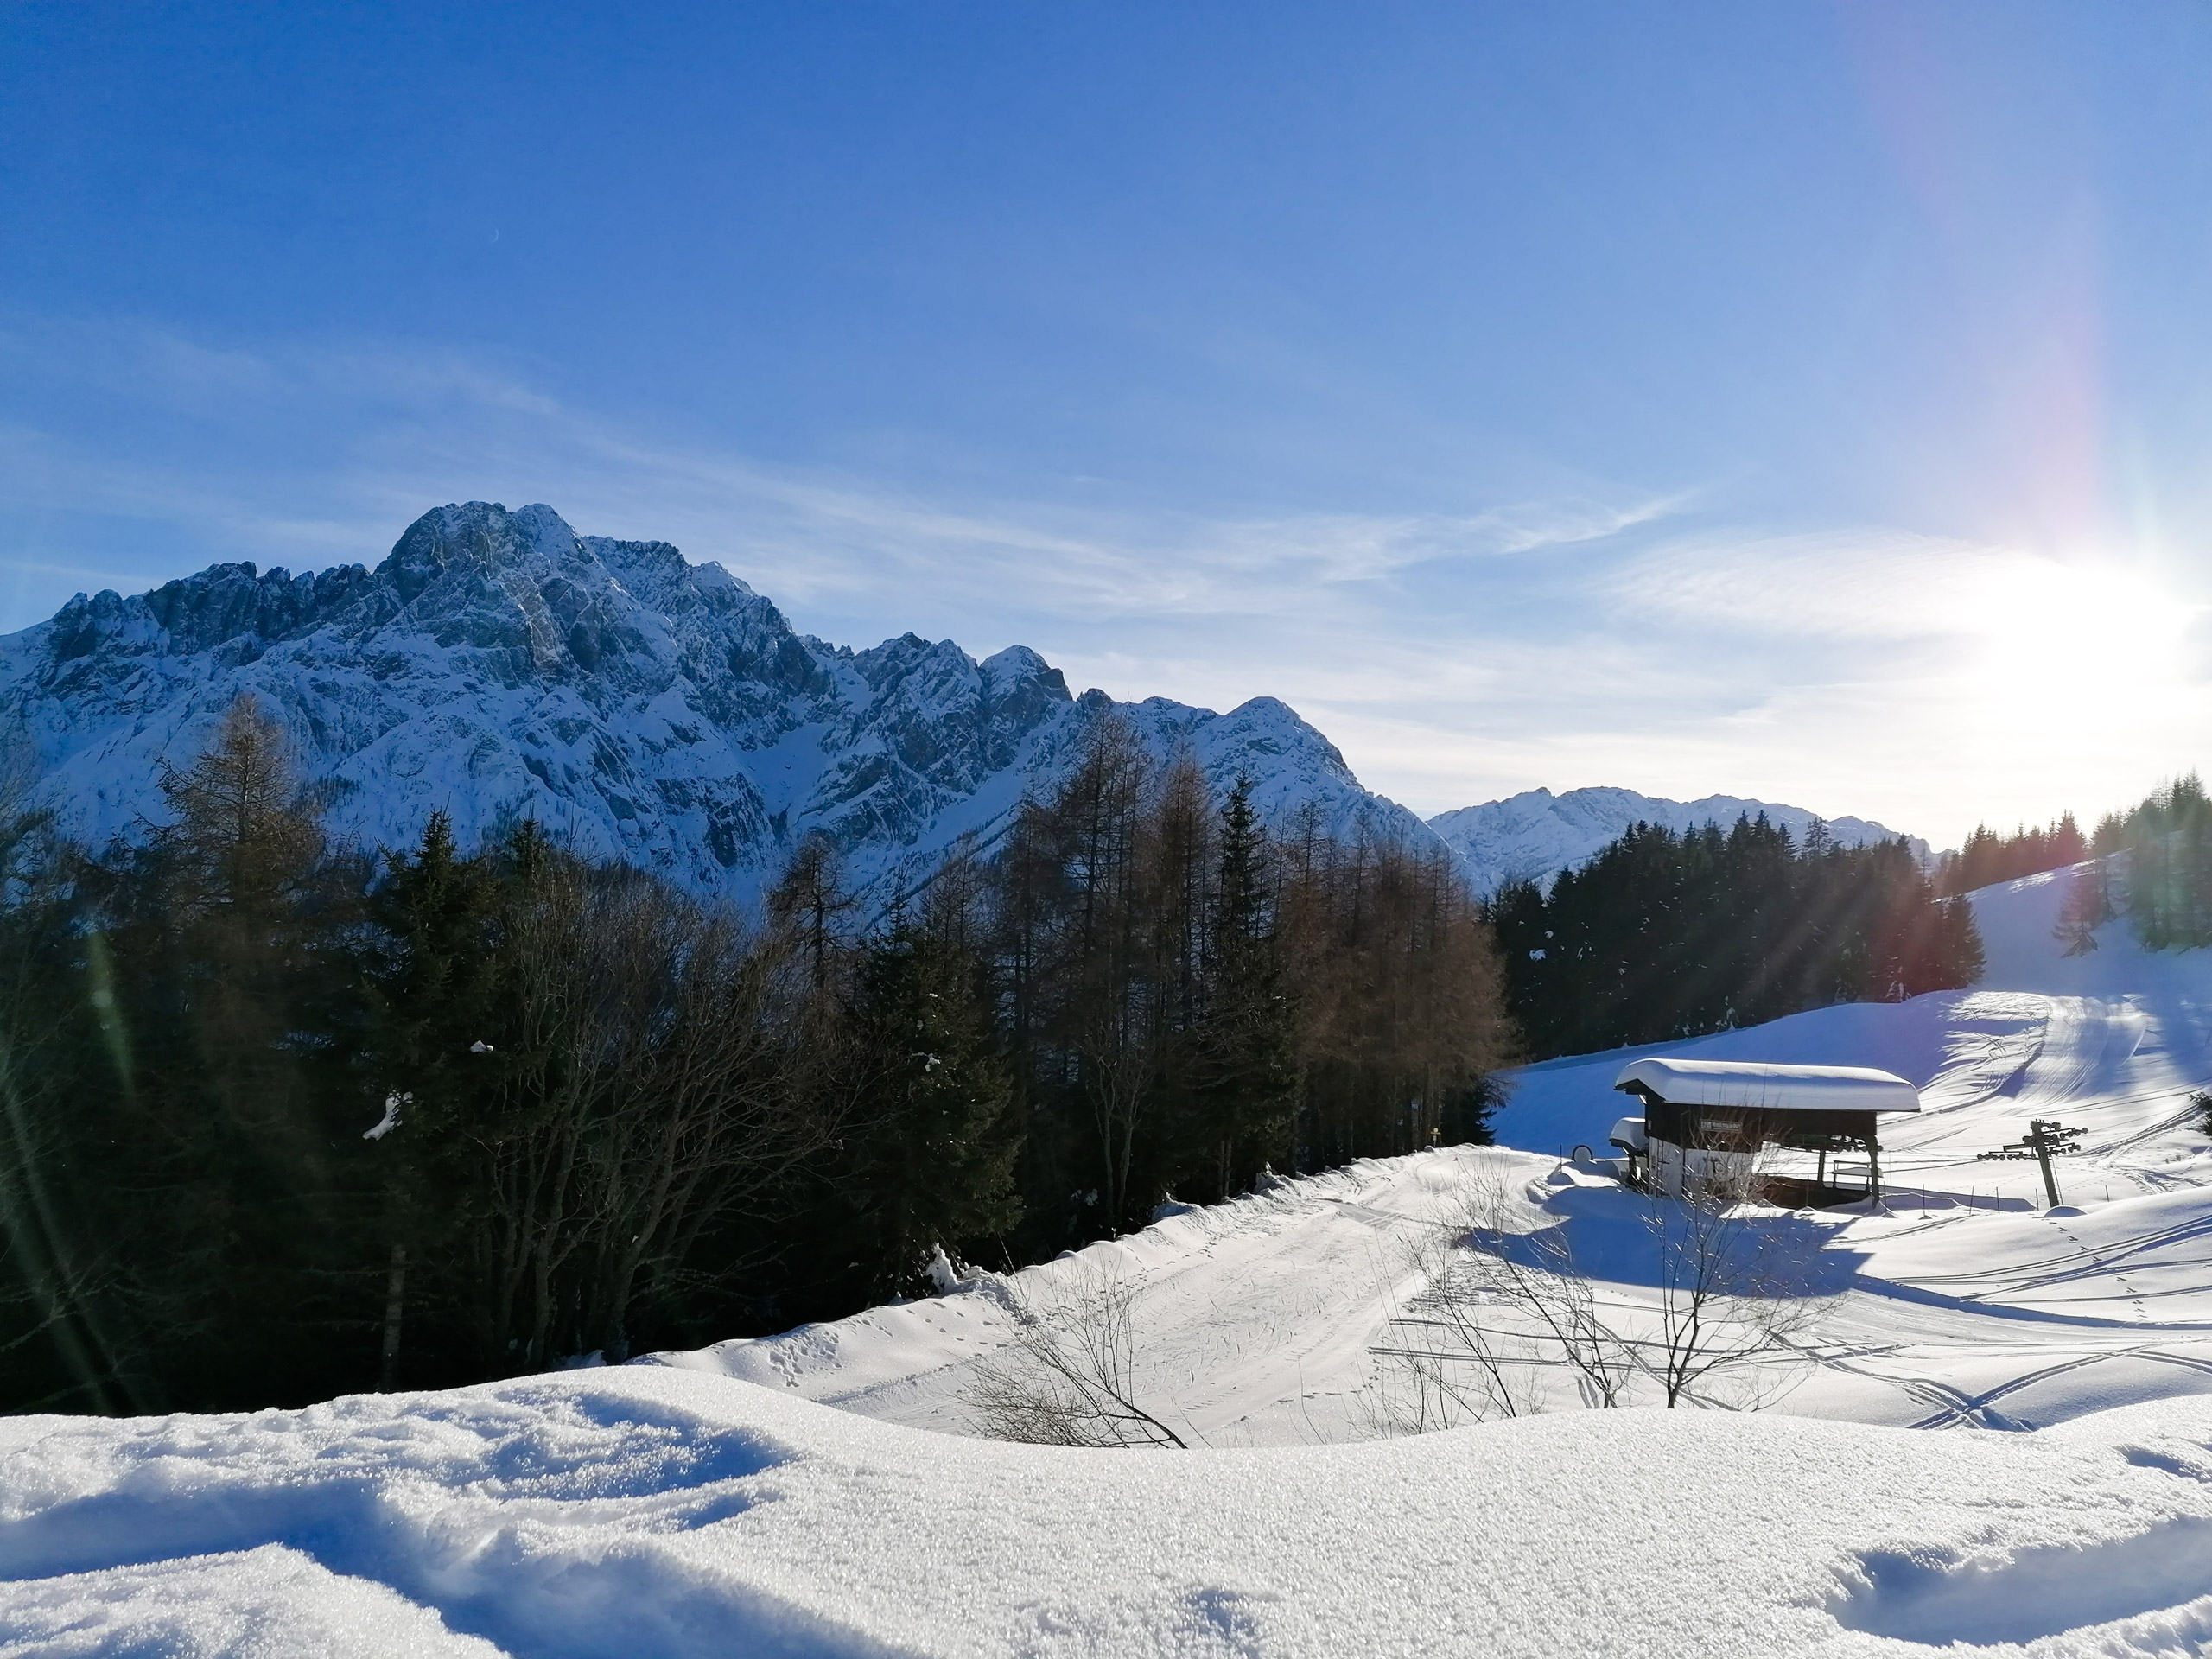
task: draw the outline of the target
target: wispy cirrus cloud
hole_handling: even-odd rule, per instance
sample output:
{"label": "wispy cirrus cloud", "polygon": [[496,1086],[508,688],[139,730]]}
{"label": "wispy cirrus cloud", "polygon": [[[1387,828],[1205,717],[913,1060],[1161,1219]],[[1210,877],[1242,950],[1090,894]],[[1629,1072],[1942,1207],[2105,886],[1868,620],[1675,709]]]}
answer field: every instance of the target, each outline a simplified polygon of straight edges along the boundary
{"label": "wispy cirrus cloud", "polygon": [[1790,535],[1668,539],[1639,554],[1619,571],[1614,587],[1618,604],[1711,627],[1731,627],[1768,634],[1866,642],[2006,632],[2018,626],[2024,607],[2069,606],[2076,622],[2103,607],[2100,594],[2139,598],[2144,574],[2110,560],[2068,562],[2041,551],[1924,535],[1877,525]]}
{"label": "wispy cirrus cloud", "polygon": [[2202,611],[2138,569],[1883,526],[1732,524],[1712,493],[1576,485],[1445,511],[1249,512],[973,481],[988,468],[933,475],[767,460],[569,404],[522,367],[416,346],[201,344],[141,325],[80,323],[0,328],[0,628],[35,621],[79,587],[148,587],[221,557],[305,567],[380,557],[414,516],[448,499],[547,500],[584,532],[664,538],[751,582],[811,632],[860,645],[907,629],[985,652],[1017,641],[1041,649],[1076,684],[1227,707],[1262,693],[1285,698],[1332,736],[1368,783],[1430,812],[1531,786],[1611,783],[1673,796],[1745,793],[1874,817],[1943,841],[1980,817],[2042,817],[2064,804],[2091,810],[2188,763],[2212,709],[2181,636]]}
{"label": "wispy cirrus cloud", "polygon": [[0,429],[0,472],[20,512],[99,513],[181,529],[181,569],[218,539],[242,555],[302,564],[378,556],[417,512],[457,495],[548,500],[588,531],[658,537],[724,564],[792,605],[853,626],[899,589],[901,606],[984,623],[1003,615],[1100,619],[1344,615],[1347,588],[1372,588],[1385,601],[1390,582],[1422,568],[1587,543],[1666,517],[1673,501],[1632,496],[1509,503],[1471,514],[1332,512],[1245,518],[1186,511],[1117,512],[1041,499],[908,486],[825,467],[783,465],[652,436],[567,406],[513,375],[433,353],[327,348],[212,349],[149,328],[9,330],[0,353],[24,379],[66,376],[128,406],[128,423],[156,440],[123,448],[18,421]]}

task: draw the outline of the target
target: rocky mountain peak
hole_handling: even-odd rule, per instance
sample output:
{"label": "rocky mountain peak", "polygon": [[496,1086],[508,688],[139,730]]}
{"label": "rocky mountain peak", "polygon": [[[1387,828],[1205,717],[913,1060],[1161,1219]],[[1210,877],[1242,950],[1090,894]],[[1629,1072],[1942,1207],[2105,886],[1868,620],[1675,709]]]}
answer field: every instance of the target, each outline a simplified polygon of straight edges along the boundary
{"label": "rocky mountain peak", "polygon": [[1258,697],[1224,715],[1158,698],[1122,706],[1096,690],[1077,698],[1041,655],[1017,645],[978,662],[953,642],[905,634],[859,652],[798,634],[772,602],[715,565],[691,565],[668,543],[580,536],[549,506],[472,502],[435,508],[407,528],[384,562],[303,574],[223,563],[142,595],[79,595],[47,622],[0,639],[0,712],[31,734],[46,795],[69,830],[96,842],[162,821],[158,768],[194,753],[235,696],[250,690],[286,723],[337,829],[376,844],[408,845],[439,809],[468,842],[531,815],[587,853],[657,868],[702,890],[749,896],[810,832],[834,837],[856,880],[896,885],[963,835],[989,840],[1007,823],[1025,791],[1047,788],[1080,752],[1090,721],[1118,713],[1159,757],[1190,753],[1224,788],[1239,772],[1254,776],[1262,811],[1287,812],[1312,802],[1331,827],[1427,839],[1418,818],[1361,788],[1332,745],[1279,701]]}

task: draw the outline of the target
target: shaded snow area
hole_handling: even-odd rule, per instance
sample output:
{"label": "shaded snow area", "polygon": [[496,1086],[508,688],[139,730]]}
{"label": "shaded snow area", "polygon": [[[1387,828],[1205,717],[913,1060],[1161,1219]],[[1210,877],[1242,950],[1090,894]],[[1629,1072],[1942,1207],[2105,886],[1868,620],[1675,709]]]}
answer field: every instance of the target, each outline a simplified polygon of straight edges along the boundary
{"label": "shaded snow area", "polygon": [[[1927,1111],[1886,1125],[1892,1202],[1878,1210],[1753,1214],[1763,1250],[1802,1263],[1808,1318],[1698,1397],[1763,1410],[1662,1410],[1648,1372],[1629,1378],[1624,1410],[1593,1410],[1569,1369],[1518,1351],[1518,1415],[1408,1434],[1406,1368],[1475,1221],[1531,1262],[1573,1261],[1605,1325],[1649,1345],[1665,1314],[1653,1224],[1668,1209],[1559,1155],[1620,1116],[1617,1052],[1528,1068],[1499,1127],[1513,1148],[1444,1148],[1284,1181],[1226,1205],[1166,1205],[1151,1227],[1005,1278],[963,1269],[942,1295],[630,1366],[236,1417],[0,1421],[0,1652],[42,1654],[1874,1655],[1936,1650],[2090,1656],[2212,1654],[2212,1151],[2184,1107],[2212,1075],[2212,953],[2146,957],[2114,925],[2090,957],[2064,960],[2050,938],[2063,877],[2015,883],[1974,896],[1991,961],[1983,987],[1897,1005],[1834,1008],[1674,1048],[1693,1056],[1883,1065],[1923,1087]],[[1012,1363],[1024,1332],[1073,1316],[1106,1285],[1123,1300],[1133,1396],[1195,1449],[1090,1452],[980,1440],[979,1384]],[[2034,1165],[1977,1160],[2045,1115],[2085,1130],[2057,1170],[2068,1204],[2047,1209]]]}
{"label": "shaded snow area", "polygon": [[2049,1654],[2186,1654],[2212,1643],[2212,1411],[2201,1401],[2134,1408],[2041,1434],[1943,1433],[1724,1413],[1567,1413],[1362,1446],[1122,1453],[1010,1446],[912,1431],[751,1385],[683,1370],[639,1367],[237,1417],[15,1425],[0,1538],[15,1582],[0,1602],[3,1650],[46,1654],[658,1655],[1879,1655],[1993,1637]]}

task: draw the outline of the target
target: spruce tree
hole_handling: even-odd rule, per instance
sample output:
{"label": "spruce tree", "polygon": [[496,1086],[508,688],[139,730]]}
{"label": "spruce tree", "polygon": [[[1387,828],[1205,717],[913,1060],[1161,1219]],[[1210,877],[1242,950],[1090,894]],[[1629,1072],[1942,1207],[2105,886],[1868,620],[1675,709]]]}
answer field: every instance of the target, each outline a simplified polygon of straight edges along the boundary
{"label": "spruce tree", "polygon": [[2077,865],[2065,879],[2063,896],[2053,934],[2064,948],[2063,954],[2069,957],[2085,955],[2100,948],[2094,930],[2110,917],[2107,898],[2101,871],[2094,866]]}
{"label": "spruce tree", "polygon": [[[364,1106],[382,1111],[357,1154],[369,1165],[378,1197],[376,1244],[386,1262],[379,1386],[448,1380],[468,1375],[467,1351],[409,1308],[421,1308],[424,1289],[438,1284],[433,1264],[454,1265],[485,1201],[481,1152],[500,1069],[511,1047],[505,1027],[508,976],[499,925],[502,896],[498,859],[461,855],[445,813],[435,811],[413,853],[388,855],[386,877],[372,898],[378,933],[366,979],[372,1033],[363,1069]],[[542,855],[532,823],[518,852],[522,861],[535,862]]]}
{"label": "spruce tree", "polygon": [[1221,812],[1217,882],[1210,933],[1205,1009],[1196,1034],[1191,1113],[1213,1194],[1223,1198],[1244,1189],[1263,1169],[1287,1157],[1298,1090],[1294,1006],[1281,957],[1265,865],[1265,838],[1251,804],[1252,780],[1240,774]]}
{"label": "spruce tree", "polygon": [[853,1215],[853,1248],[876,1294],[912,1288],[937,1247],[950,1252],[1007,1233],[1021,1217],[1014,1175],[1021,1145],[1007,1068],[995,1047],[976,961],[956,946],[903,922],[867,950],[860,964],[851,1018],[855,1062],[864,1069],[863,1118],[846,1137],[851,1151],[842,1198]]}

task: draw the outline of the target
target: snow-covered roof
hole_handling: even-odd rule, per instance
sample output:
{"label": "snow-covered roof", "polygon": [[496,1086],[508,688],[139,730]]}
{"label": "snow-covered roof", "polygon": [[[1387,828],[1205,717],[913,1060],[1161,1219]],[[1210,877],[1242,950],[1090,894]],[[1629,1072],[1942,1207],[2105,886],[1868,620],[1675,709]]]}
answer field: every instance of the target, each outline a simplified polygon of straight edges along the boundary
{"label": "snow-covered roof", "polygon": [[1918,1112],[1921,1105],[1916,1090],[1904,1079],[1889,1072],[1870,1068],[1694,1060],[1648,1056],[1624,1065],[1612,1086],[1620,1090],[1638,1084],[1662,1101],[1674,1104],[1749,1108],[1784,1111]]}

